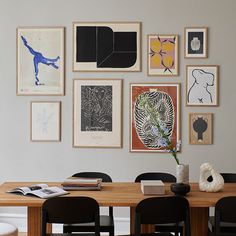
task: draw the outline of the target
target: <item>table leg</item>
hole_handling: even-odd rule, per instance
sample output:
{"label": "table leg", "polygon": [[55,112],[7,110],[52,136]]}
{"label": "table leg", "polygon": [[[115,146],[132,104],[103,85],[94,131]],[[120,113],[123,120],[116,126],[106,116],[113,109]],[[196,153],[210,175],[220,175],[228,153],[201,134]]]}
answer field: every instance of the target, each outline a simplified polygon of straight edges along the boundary
{"label": "table leg", "polygon": [[209,208],[207,207],[203,207],[201,208],[190,208],[190,218],[191,232],[191,236],[208,236],[208,226]]}
{"label": "table leg", "polygon": [[[28,236],[41,236],[41,207],[28,207],[28,216],[27,214],[28,222]],[[52,231],[52,226],[53,225],[49,224],[47,226],[47,233],[53,232]]]}
{"label": "table leg", "polygon": [[[135,230],[135,207],[130,207],[130,234],[133,234],[134,236]],[[145,234],[146,233],[151,233],[155,232],[155,226],[150,224],[145,224],[147,225],[142,225],[141,228],[141,233]]]}

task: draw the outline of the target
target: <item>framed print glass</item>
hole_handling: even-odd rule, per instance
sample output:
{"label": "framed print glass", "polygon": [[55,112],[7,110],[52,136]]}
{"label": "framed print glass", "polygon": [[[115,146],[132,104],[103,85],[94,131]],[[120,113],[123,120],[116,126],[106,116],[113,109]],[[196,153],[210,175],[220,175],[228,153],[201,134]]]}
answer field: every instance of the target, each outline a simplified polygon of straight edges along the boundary
{"label": "framed print glass", "polygon": [[208,28],[206,27],[186,27],[185,30],[185,58],[207,58],[208,56],[208,50],[207,45],[208,41],[207,36],[208,38]]}
{"label": "framed print glass", "polygon": [[36,102],[31,102],[31,120],[30,118],[31,124],[31,141],[60,141],[61,137],[61,102],[47,101],[34,101]]}
{"label": "framed print glass", "polygon": [[187,80],[186,85],[186,105],[189,106],[218,106],[218,83],[219,85],[218,70],[219,66],[215,65],[206,65],[194,66],[190,65],[186,67],[186,76]]}
{"label": "framed print glass", "polygon": [[141,63],[140,59],[141,55],[140,48],[141,43],[140,40],[140,23],[136,22],[87,22],[78,22],[73,24],[73,70],[76,71],[141,71]]}
{"label": "framed print glass", "polygon": [[17,95],[64,95],[64,27],[35,27],[31,28],[27,27],[17,28]]}
{"label": "framed print glass", "polygon": [[178,35],[148,35],[148,75],[153,76],[174,76],[178,75]]}
{"label": "framed print glass", "polygon": [[212,118],[213,114],[211,113],[190,113],[189,116],[189,143],[192,144],[201,145],[208,144],[212,144]]}
{"label": "framed print glass", "polygon": [[75,79],[73,89],[74,93],[73,100],[73,147],[87,147],[110,148],[122,148],[122,80],[118,79]]}
{"label": "framed print glass", "polygon": [[175,147],[180,138],[180,84],[156,83],[149,84],[145,83],[146,84],[131,84],[130,87],[130,132],[130,152],[166,152],[166,144],[165,140],[170,140]]}

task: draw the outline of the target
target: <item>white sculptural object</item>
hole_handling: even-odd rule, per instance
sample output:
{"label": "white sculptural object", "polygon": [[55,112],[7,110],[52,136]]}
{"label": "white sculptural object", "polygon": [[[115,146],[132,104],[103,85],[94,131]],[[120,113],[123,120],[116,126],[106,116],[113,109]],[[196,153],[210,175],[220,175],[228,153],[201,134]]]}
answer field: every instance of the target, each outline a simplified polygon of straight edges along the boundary
{"label": "white sculptural object", "polygon": [[[221,190],[223,190],[224,184],[224,180],[222,176],[214,169],[210,163],[204,163],[200,166],[200,170],[199,187],[200,191],[211,192],[217,192]],[[207,180],[209,176],[212,176],[212,182],[210,182]]]}

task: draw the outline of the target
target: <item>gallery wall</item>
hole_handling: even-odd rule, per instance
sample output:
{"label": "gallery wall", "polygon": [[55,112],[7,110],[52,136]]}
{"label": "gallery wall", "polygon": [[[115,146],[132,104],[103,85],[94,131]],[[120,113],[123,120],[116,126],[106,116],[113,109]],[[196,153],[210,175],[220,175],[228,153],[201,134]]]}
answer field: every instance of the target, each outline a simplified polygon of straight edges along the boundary
{"label": "gallery wall", "polygon": [[[235,103],[236,99],[235,88],[236,84],[235,75],[235,39],[236,35],[235,20],[235,14],[236,4],[235,0],[200,0],[196,1],[190,0],[171,1],[159,0],[101,0],[97,1],[91,0],[44,0],[40,1],[30,0],[0,0],[0,26],[1,30],[0,45],[0,108],[1,112],[0,121],[0,182],[9,181],[60,181],[76,172],[83,171],[100,171],[108,173],[116,181],[132,181],[139,173],[149,171],[163,171],[175,174],[175,162],[169,154],[153,153],[129,153],[129,89],[130,83],[159,83],[172,82],[181,84],[181,129],[182,151],[178,155],[181,162],[190,165],[190,181],[198,181],[200,165],[205,162],[210,162],[221,172],[236,172],[235,143],[236,125],[235,127],[236,113]],[[72,148],[72,84],[74,78],[123,79],[123,147],[118,149],[88,148]],[[142,51],[141,49],[142,72],[72,72],[72,25],[73,21],[87,21],[91,22],[104,21],[137,21],[142,23],[141,37]],[[16,96],[16,28],[20,26],[66,26],[65,71],[65,96]],[[219,65],[219,107],[185,107],[186,65]],[[173,77],[147,76],[147,34],[179,34],[179,76]],[[62,105],[61,115],[61,142],[30,142],[30,101],[61,101]],[[190,145],[188,139],[188,117],[190,112],[202,112],[213,113],[213,145]],[[208,46],[208,59],[184,59],[184,28],[193,26],[208,27],[209,31]],[[7,210],[1,208],[1,213]],[[121,212],[120,216],[127,216]]]}

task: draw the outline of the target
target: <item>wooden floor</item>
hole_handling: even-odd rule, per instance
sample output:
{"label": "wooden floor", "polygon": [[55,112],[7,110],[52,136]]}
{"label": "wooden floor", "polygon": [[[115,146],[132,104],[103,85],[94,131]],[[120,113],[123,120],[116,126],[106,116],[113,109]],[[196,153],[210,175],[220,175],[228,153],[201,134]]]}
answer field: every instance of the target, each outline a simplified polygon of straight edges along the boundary
{"label": "wooden floor", "polygon": [[18,233],[18,236],[27,236],[27,233]]}

